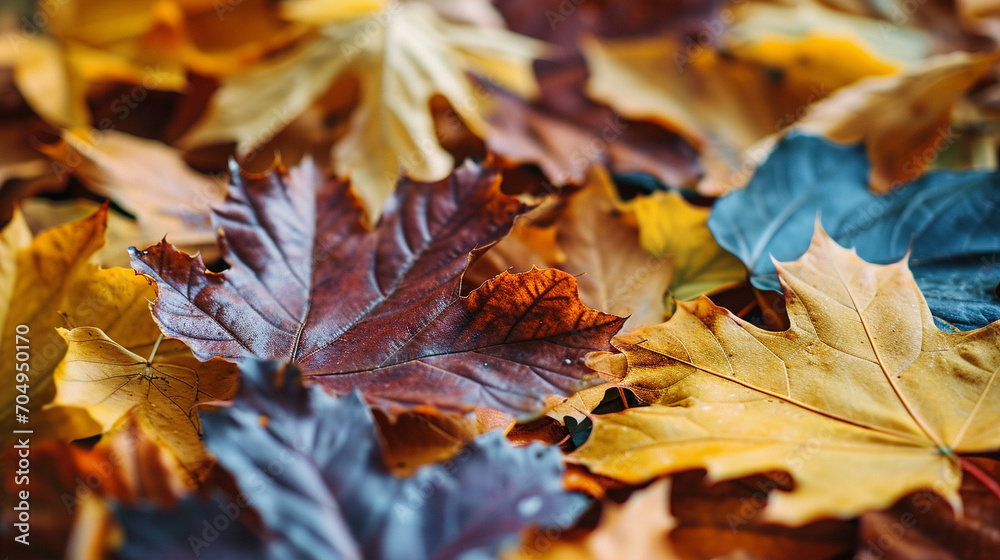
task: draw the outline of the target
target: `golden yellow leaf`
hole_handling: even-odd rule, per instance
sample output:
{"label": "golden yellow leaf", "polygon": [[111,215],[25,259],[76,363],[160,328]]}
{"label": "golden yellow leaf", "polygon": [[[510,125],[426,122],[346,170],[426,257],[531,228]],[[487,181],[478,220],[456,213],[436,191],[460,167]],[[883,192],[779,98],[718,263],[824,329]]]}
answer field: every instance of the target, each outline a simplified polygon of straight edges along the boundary
{"label": "golden yellow leaf", "polygon": [[89,111],[85,103],[86,88],[76,70],[69,66],[56,41],[48,37],[19,37],[11,35],[14,39],[7,46],[12,52],[13,78],[18,90],[35,112],[49,123],[59,126],[78,126],[86,123],[89,119]]}
{"label": "golden yellow leaf", "polygon": [[352,0],[336,2],[331,2],[323,0],[298,0],[289,2],[283,2],[280,6],[282,14],[289,19],[303,21],[324,21],[328,23],[348,21],[373,14],[387,8],[388,0]]}
{"label": "golden yellow leaf", "polygon": [[[21,212],[32,231],[40,232],[83,219],[97,211],[101,207],[101,203],[86,199],[54,200],[37,197],[21,201]],[[93,261],[101,267],[115,267],[128,266],[129,260],[127,248],[135,245],[136,239],[142,239],[143,233],[136,221],[112,210],[108,214],[108,222],[105,236],[106,244],[94,254]]]}
{"label": "golden yellow leaf", "polygon": [[678,300],[686,301],[732,286],[746,278],[746,269],[740,260],[720,247],[706,225],[710,209],[692,205],[675,192],[656,192],[648,196],[638,197],[628,202],[628,206],[635,214],[638,225],[642,247],[653,256],[663,258],[669,255],[673,265],[673,276],[669,287],[671,295]]}
{"label": "golden yellow leaf", "polygon": [[909,492],[929,487],[960,509],[961,460],[957,454],[996,451],[1000,446],[997,412],[1000,408],[1000,322],[968,333],[939,332],[905,261],[883,266],[865,263],[853,251],[840,248],[819,228],[808,251],[798,262],[777,264],[786,298],[791,327],[783,332],[766,331],[750,325],[704,298],[681,305],[669,322],[615,338],[613,343],[624,354],[594,353],[588,363],[597,370],[628,371],[623,383],[652,406],[597,417],[592,437],[569,458],[599,473],[635,483],[672,472],[704,468],[711,480],[725,480],[768,471],[787,471],[795,480],[794,490],[770,492],[765,519],[795,526],[823,517],[849,518],[867,510],[886,508]]}
{"label": "golden yellow leaf", "polygon": [[46,35],[11,32],[8,44],[15,54],[15,81],[19,90],[33,108],[50,123],[66,127],[85,126],[91,121],[85,99],[92,85],[113,82],[124,82],[148,90],[178,91],[186,87],[188,70],[212,76],[235,72],[301,37],[309,28],[281,20],[268,0],[240,0],[236,2],[169,0],[138,2],[126,0],[64,0],[39,7],[37,19]]}
{"label": "golden yellow leaf", "polygon": [[[370,216],[376,218],[402,171],[409,177],[423,181],[440,180],[454,168],[451,155],[438,144],[430,108],[431,98],[439,94],[446,98],[471,131],[482,137],[485,132],[483,118],[490,95],[474,87],[465,73],[470,71],[530,94],[530,62],[540,51],[540,43],[499,28],[480,27],[446,20],[424,2],[389,2],[374,12],[370,1],[355,0],[332,12],[309,5],[287,4],[286,15],[304,23],[320,26],[317,37],[286,55],[258,65],[252,69],[223,79],[204,117],[184,139],[185,145],[199,145],[236,140],[238,152],[245,155],[275,136],[325,92],[342,74],[356,74],[360,84],[360,98],[346,135],[333,146],[333,157],[337,174],[349,175]],[[364,16],[342,19],[356,8]]]}
{"label": "golden yellow leaf", "polygon": [[6,319],[10,310],[15,280],[17,276],[17,255],[20,250],[30,245],[32,238],[31,232],[21,212],[16,209],[12,219],[0,232],[0,325],[6,325]]}
{"label": "golden yellow leaf", "polygon": [[[155,291],[131,270],[118,268],[100,269],[90,260],[104,243],[107,209],[103,207],[86,219],[40,233],[27,246],[22,225],[8,226],[4,236],[19,238],[18,242],[0,244],[0,262],[4,262],[5,305],[7,310],[0,339],[0,352],[12,358],[0,363],[0,377],[15,381],[17,360],[13,359],[15,345],[27,346],[29,378],[26,385],[30,411],[28,425],[38,435],[49,435],[65,439],[74,439],[101,431],[83,410],[65,407],[42,409],[54,396],[53,371],[65,352],[66,346],[55,327],[80,324],[96,326],[115,336],[126,337],[140,320],[149,320],[148,300],[155,297]],[[0,387],[4,440],[8,439],[15,424],[15,400],[21,393],[12,381]],[[17,341],[18,329],[28,340]]]}
{"label": "golden yellow leaf", "polygon": [[683,40],[667,37],[618,40],[586,39],[581,46],[591,73],[587,86],[589,94],[628,118],[653,120],[678,133],[700,150],[707,175],[698,189],[713,195],[743,184],[750,177],[742,167],[748,150],[758,142],[792,124],[805,114],[808,106],[860,78],[893,73],[924,54],[926,48],[912,32],[902,31],[883,37],[874,21],[849,16],[809,3],[779,6],[752,4],[726,11],[732,24],[713,36],[713,42]]}
{"label": "golden yellow leaf", "polygon": [[130,412],[150,426],[196,479],[204,474],[212,460],[199,439],[200,429],[197,407],[202,403],[230,399],[236,390],[237,371],[234,365],[219,358],[203,362],[196,359],[184,343],[174,338],[163,338],[151,315],[131,325],[123,345],[109,338],[100,328],[80,327],[71,330],[59,329],[59,334],[68,344],[66,355],[57,367],[54,375],[56,387],[55,405],[83,407],[107,431]]}

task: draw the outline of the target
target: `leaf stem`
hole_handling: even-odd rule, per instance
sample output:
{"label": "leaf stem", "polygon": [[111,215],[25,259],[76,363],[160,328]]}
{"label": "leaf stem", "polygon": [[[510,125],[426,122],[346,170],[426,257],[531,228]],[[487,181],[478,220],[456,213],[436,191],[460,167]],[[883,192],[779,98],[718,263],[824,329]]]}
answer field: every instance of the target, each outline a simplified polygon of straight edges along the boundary
{"label": "leaf stem", "polygon": [[757,301],[753,300],[736,314],[736,316],[742,319],[743,318],[758,305]]}
{"label": "leaf stem", "polygon": [[620,398],[623,404],[624,409],[630,409],[627,398],[623,388],[621,385],[618,385],[617,388]]}
{"label": "leaf stem", "polygon": [[151,364],[155,356],[159,346],[161,343],[164,337],[162,333],[160,333],[155,343],[148,359],[147,360],[147,364]]}
{"label": "leaf stem", "polygon": [[975,478],[981,483],[1000,501],[1000,483],[986,472],[979,468],[976,464],[962,456],[954,454],[963,470],[967,472]]}

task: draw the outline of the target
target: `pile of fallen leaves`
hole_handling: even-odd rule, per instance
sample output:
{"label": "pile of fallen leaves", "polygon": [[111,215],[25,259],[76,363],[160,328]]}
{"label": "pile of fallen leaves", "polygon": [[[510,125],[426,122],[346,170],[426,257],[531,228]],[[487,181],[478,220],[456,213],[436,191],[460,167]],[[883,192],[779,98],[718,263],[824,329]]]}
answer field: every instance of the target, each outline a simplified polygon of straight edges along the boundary
{"label": "pile of fallen leaves", "polygon": [[996,558],[1000,551],[1000,10],[995,2],[922,0],[688,1],[628,0],[21,0],[0,11],[0,362],[2,539],[8,558],[419,559],[611,559]]}

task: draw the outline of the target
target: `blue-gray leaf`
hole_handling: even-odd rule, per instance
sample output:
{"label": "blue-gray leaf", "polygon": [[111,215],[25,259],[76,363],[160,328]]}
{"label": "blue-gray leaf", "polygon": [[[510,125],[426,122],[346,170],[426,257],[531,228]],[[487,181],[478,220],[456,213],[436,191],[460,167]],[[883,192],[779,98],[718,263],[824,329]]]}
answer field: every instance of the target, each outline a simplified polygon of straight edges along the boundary
{"label": "blue-gray leaf", "polygon": [[808,249],[817,214],[829,235],[841,245],[856,248],[859,256],[870,262],[887,263],[899,260],[911,249],[910,267],[939,325],[965,330],[980,327],[1000,318],[1000,298],[993,292],[1000,275],[1000,177],[997,172],[971,171],[932,171],[885,195],[875,195],[868,190],[869,163],[863,145],[847,146],[810,136],[791,134],[780,142],[752,178],[746,189],[729,194],[717,202],[707,224],[721,246],[739,257],[751,271],[753,285],[762,289],[779,290],[772,258],[785,262],[797,259]]}
{"label": "blue-gray leaf", "polygon": [[272,560],[345,558],[386,559],[477,558],[494,557],[504,544],[515,543],[526,526],[569,528],[588,505],[585,498],[562,489],[563,467],[558,449],[536,445],[514,449],[498,431],[482,435],[446,463],[424,467],[409,479],[396,478],[384,465],[372,414],[358,392],[336,399],[317,387],[305,388],[297,370],[271,362],[245,362],[241,390],[232,407],[202,415],[207,447],[236,481],[241,496],[231,505],[241,512],[249,505],[259,514],[265,531],[252,535],[238,513],[209,541],[202,533],[230,504],[218,497],[214,503],[186,502],[183,515],[145,510],[118,510],[126,532],[125,558],[150,558],[167,549],[192,553],[169,558],[226,558],[246,549],[250,533],[254,553],[245,557]]}

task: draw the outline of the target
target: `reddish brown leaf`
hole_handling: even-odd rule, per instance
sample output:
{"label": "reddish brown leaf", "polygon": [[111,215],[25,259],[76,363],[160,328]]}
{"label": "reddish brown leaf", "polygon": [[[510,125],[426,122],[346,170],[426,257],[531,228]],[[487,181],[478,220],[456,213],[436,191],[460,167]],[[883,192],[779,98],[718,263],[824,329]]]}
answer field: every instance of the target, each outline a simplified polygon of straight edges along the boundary
{"label": "reddish brown leaf", "polygon": [[183,254],[164,241],[144,251],[132,251],[134,269],[157,281],[158,299],[153,311],[165,334],[185,340],[200,358],[219,356],[234,360],[251,356],[292,361],[326,388],[343,393],[359,386],[370,400],[392,410],[426,403],[450,410],[486,406],[517,413],[537,409],[546,394],[564,394],[580,387],[588,376],[581,362],[586,352],[607,347],[609,337],[620,328],[623,319],[591,310],[578,301],[575,278],[559,271],[543,270],[497,276],[465,298],[459,296],[460,280],[470,257],[505,236],[523,204],[499,191],[499,174],[469,162],[448,178],[433,184],[402,180],[374,230],[366,226],[360,204],[345,181],[320,179],[311,165],[259,175],[236,173],[226,201],[213,212],[224,257],[232,268],[223,273],[208,272],[200,258]]}
{"label": "reddish brown leaf", "polygon": [[[1000,549],[1000,501],[983,483],[972,476],[964,476],[960,490],[963,503],[963,512],[957,513],[943,500],[931,491],[921,491],[908,496],[886,511],[867,513],[861,516],[856,558],[860,560],[952,560],[956,559],[979,560],[993,560]],[[1000,478],[1000,462],[994,459],[976,458],[971,459],[986,477]]]}
{"label": "reddish brown leaf", "polygon": [[671,32],[694,35],[699,31],[713,31],[711,24],[718,26],[716,13],[725,2],[718,0],[678,0],[667,2],[660,0],[643,0],[624,2],[613,0],[591,0],[584,2],[580,0],[500,0],[495,3],[511,30],[560,46],[574,47],[582,35],[596,35],[604,37],[640,36]]}

